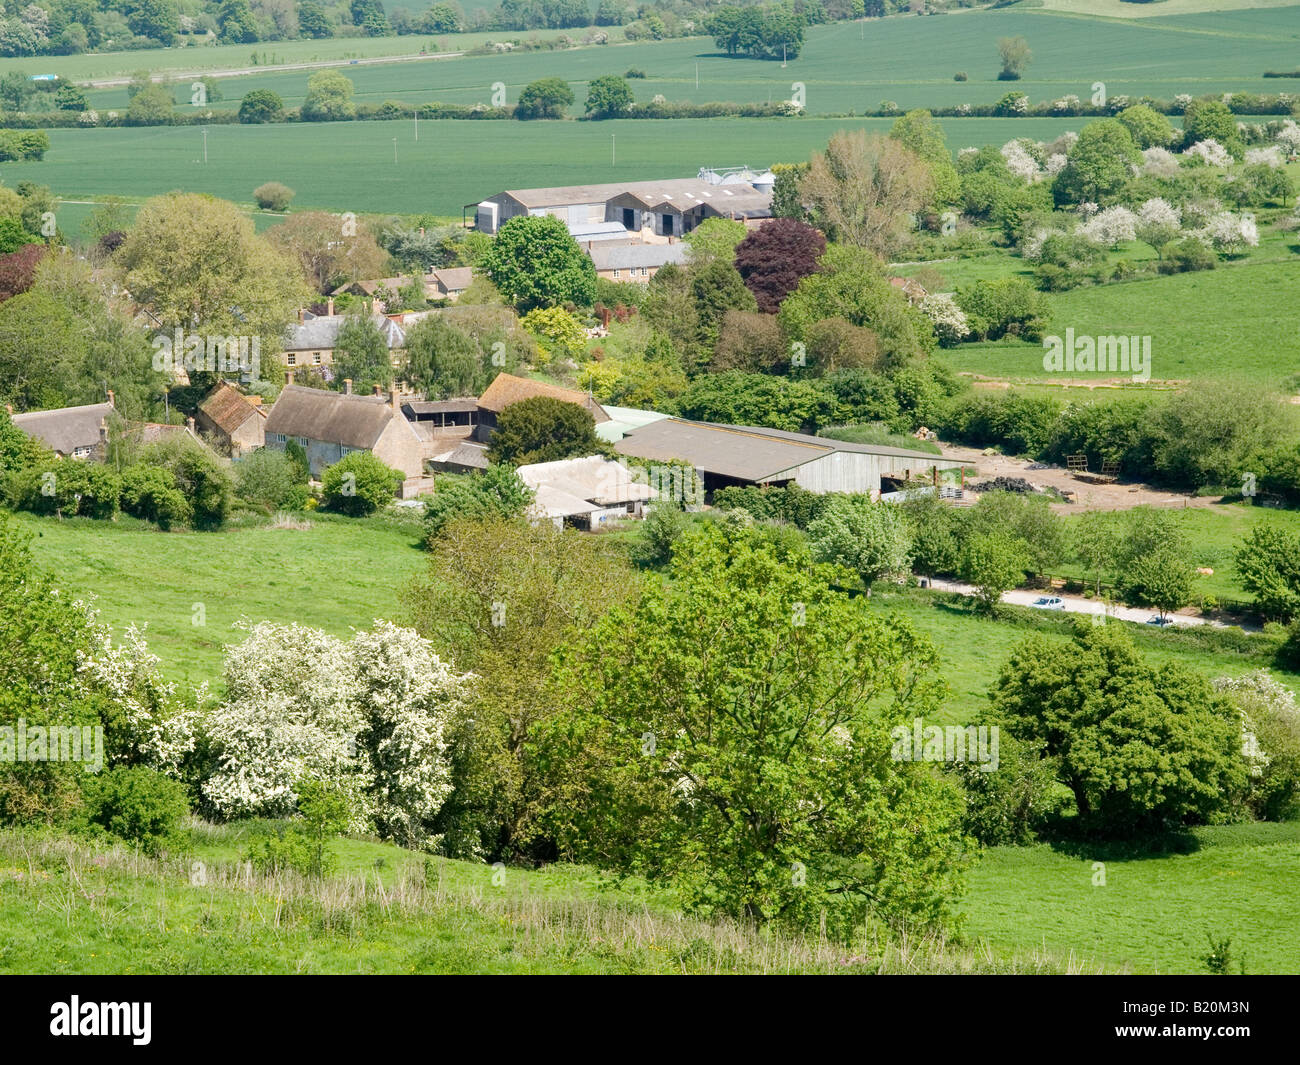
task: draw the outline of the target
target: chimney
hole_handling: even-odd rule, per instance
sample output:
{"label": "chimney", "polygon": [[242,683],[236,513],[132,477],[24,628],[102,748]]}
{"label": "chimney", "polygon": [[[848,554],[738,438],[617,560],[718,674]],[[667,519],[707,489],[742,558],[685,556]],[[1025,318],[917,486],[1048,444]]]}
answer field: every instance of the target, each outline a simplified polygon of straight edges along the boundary
{"label": "chimney", "polygon": [[285,386],[294,384],[294,370],[285,370]]}
{"label": "chimney", "polygon": [[396,383],[395,383],[390,392],[390,400],[391,406],[394,411],[400,411],[400,400],[401,394]]}
{"label": "chimney", "polygon": [[343,378],[344,394],[351,395],[353,390],[353,380],[350,378]]}
{"label": "chimney", "polygon": [[187,417],[186,425],[190,434],[194,435],[196,431],[196,423],[194,417]]}
{"label": "chimney", "polygon": [[382,396],[382,386],[377,383],[373,385],[373,396]]}
{"label": "chimney", "polygon": [[330,296],[327,301],[327,315],[332,316],[335,314],[335,303],[334,298]]}
{"label": "chimney", "polygon": [[98,430],[99,436],[99,440],[101,447],[107,443],[108,433],[107,427],[105,419],[101,418]]}
{"label": "chimney", "polygon": [[109,389],[111,390],[107,390],[107,401],[109,405],[115,408],[115,395],[114,390]]}
{"label": "chimney", "polygon": [[297,312],[297,319],[299,324],[303,324],[305,319],[305,313],[304,308],[300,307]]}

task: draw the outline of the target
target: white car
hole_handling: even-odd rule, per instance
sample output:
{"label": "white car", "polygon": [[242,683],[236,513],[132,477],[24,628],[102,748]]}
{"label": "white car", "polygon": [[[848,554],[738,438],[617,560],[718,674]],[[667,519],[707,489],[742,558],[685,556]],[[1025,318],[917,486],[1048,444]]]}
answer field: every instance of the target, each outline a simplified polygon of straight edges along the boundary
{"label": "white car", "polygon": [[1064,599],[1060,597],[1040,597],[1031,604],[1034,608],[1049,610],[1059,610],[1063,611],[1067,608]]}

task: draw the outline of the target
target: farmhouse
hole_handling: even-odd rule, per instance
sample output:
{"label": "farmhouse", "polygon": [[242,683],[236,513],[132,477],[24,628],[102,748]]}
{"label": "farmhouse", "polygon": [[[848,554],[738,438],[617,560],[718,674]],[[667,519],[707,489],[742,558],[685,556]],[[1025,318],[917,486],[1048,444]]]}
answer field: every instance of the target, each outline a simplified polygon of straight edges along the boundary
{"label": "farmhouse", "polygon": [[196,413],[196,424],[199,430],[213,438],[233,457],[264,446],[266,413],[259,402],[242,394],[237,388],[224,381],[218,383],[200,403]]}
{"label": "farmhouse", "polygon": [[771,217],[771,175],[737,171],[724,177],[715,171],[702,171],[700,177],[503,191],[476,204],[465,205],[474,209],[476,229],[494,235],[507,220],[522,215],[559,217],[572,231],[611,222],[619,222],[627,233],[642,234],[645,239],[677,237],[691,231],[707,218],[716,217],[744,220]]}
{"label": "farmhouse", "polygon": [[421,477],[423,466],[420,439],[401,411],[401,395],[395,389],[387,400],[383,395],[366,396],[334,392],[287,384],[272,407],[265,424],[266,447],[283,450],[291,439],[306,450],[311,475],[319,476],[324,469],[354,451],[369,451],[389,466],[402,472],[409,479]]}
{"label": "farmhouse", "polygon": [[686,247],[679,243],[667,244],[596,245],[589,247],[588,253],[593,262],[598,276],[613,281],[630,281],[647,284],[662,266],[670,264],[679,265],[686,261]]}
{"label": "farmhouse", "polygon": [[816,493],[840,492],[869,494],[878,499],[884,481],[905,482],[910,480],[937,479],[938,470],[961,469],[961,462],[921,452],[885,446],[850,443],[760,427],[738,426],[664,418],[636,428],[614,445],[621,454],[663,461],[679,460],[690,464],[702,475],[706,494],[730,485],[780,485],[792,483]]}
{"label": "farmhouse", "polygon": [[535,494],[532,513],[537,520],[550,519],[557,527],[569,523],[592,529],[610,520],[644,516],[644,503],[658,494],[647,484],[636,480],[626,466],[600,456],[589,456],[521,466],[517,471],[520,478]]}
{"label": "farmhouse", "polygon": [[[474,273],[471,267],[433,270],[421,278],[422,293],[426,299],[455,301],[473,280]],[[410,285],[415,278],[403,275],[394,277],[349,281],[332,291],[331,297],[349,294],[365,297],[374,300],[373,309],[377,312],[388,310],[384,300],[376,297],[377,293],[387,292],[397,294]]]}
{"label": "farmhouse", "polygon": [[[349,316],[334,314],[316,316],[303,311],[298,322],[290,325],[287,330],[281,360],[286,367],[328,367],[332,365],[339,332],[347,321]],[[370,319],[380,331],[391,353],[399,351],[404,347],[406,336],[403,326],[398,322],[381,314],[373,314]],[[393,366],[399,363],[394,355]]]}
{"label": "farmhouse", "polygon": [[47,446],[59,457],[81,459],[102,458],[107,442],[109,421],[116,415],[113,392],[109,391],[107,402],[42,411],[13,414],[10,407],[11,419],[16,427]]}

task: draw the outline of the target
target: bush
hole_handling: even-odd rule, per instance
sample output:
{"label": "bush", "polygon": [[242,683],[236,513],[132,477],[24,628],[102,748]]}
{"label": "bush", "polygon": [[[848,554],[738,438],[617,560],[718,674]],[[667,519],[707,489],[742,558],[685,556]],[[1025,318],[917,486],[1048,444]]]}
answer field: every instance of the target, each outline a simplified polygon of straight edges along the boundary
{"label": "bush", "polygon": [[252,505],[275,509],[285,508],[302,509],[308,495],[300,467],[285,452],[264,448],[247,455],[235,464],[236,492],[239,497]]}
{"label": "bush", "polygon": [[1166,274],[1214,269],[1217,265],[1217,254],[1199,238],[1188,237],[1166,248],[1165,258],[1159,263],[1159,272]]}
{"label": "bush", "polygon": [[192,509],[187,499],[176,487],[174,477],[169,471],[151,466],[131,466],[122,473],[121,507],[126,513],[155,523],[165,530],[188,523],[192,517]]}
{"label": "bush", "polygon": [[324,470],[322,477],[323,500],[326,507],[353,516],[369,514],[389,503],[401,488],[404,476],[401,472],[386,465],[370,451],[356,451]]}
{"label": "bush", "polygon": [[967,72],[963,71],[958,71],[954,76],[954,81],[959,82],[964,82],[968,80]]}
{"label": "bush", "polygon": [[122,482],[112,469],[95,462],[57,459],[11,474],[5,481],[5,495],[11,507],[41,514],[57,514],[64,517],[77,516],[111,520],[118,514]]}
{"label": "bush", "polygon": [[193,524],[200,529],[218,528],[228,517],[233,498],[233,483],[229,471],[208,448],[187,436],[178,436],[149,446],[141,455],[141,465],[160,467],[171,473],[175,487],[186,499],[191,510]]}
{"label": "bush", "polygon": [[660,568],[671,562],[673,548],[690,522],[688,514],[671,505],[656,505],[641,524],[636,537],[630,546],[630,554],[634,562],[647,567]]}
{"label": "bush", "polygon": [[253,195],[258,206],[264,210],[271,210],[279,212],[285,211],[295,194],[294,190],[278,182],[267,182],[255,189]]}
{"label": "bush", "polygon": [[89,779],[84,788],[88,823],[155,855],[178,840],[183,819],[188,812],[186,790],[182,784],[148,768],[136,766],[114,768]]}

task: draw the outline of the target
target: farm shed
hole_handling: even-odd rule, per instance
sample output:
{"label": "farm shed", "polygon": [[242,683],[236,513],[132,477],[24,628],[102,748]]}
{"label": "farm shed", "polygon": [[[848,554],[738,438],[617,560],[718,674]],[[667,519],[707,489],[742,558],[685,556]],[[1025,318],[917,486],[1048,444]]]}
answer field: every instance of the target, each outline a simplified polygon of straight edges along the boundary
{"label": "farm shed", "polygon": [[677,460],[691,464],[703,477],[706,494],[731,485],[796,484],[815,493],[843,492],[879,495],[885,480],[898,482],[933,478],[938,470],[959,469],[961,462],[926,453],[887,446],[849,443],[761,427],[727,425],[667,418],[636,428],[614,445],[621,454],[663,461]]}
{"label": "farm shed", "polygon": [[521,466],[517,471],[521,480],[535,492],[534,506],[537,516],[548,518],[559,525],[569,521],[592,529],[611,519],[644,516],[644,503],[658,495],[649,484],[634,479],[632,472],[620,463],[596,455]]}

